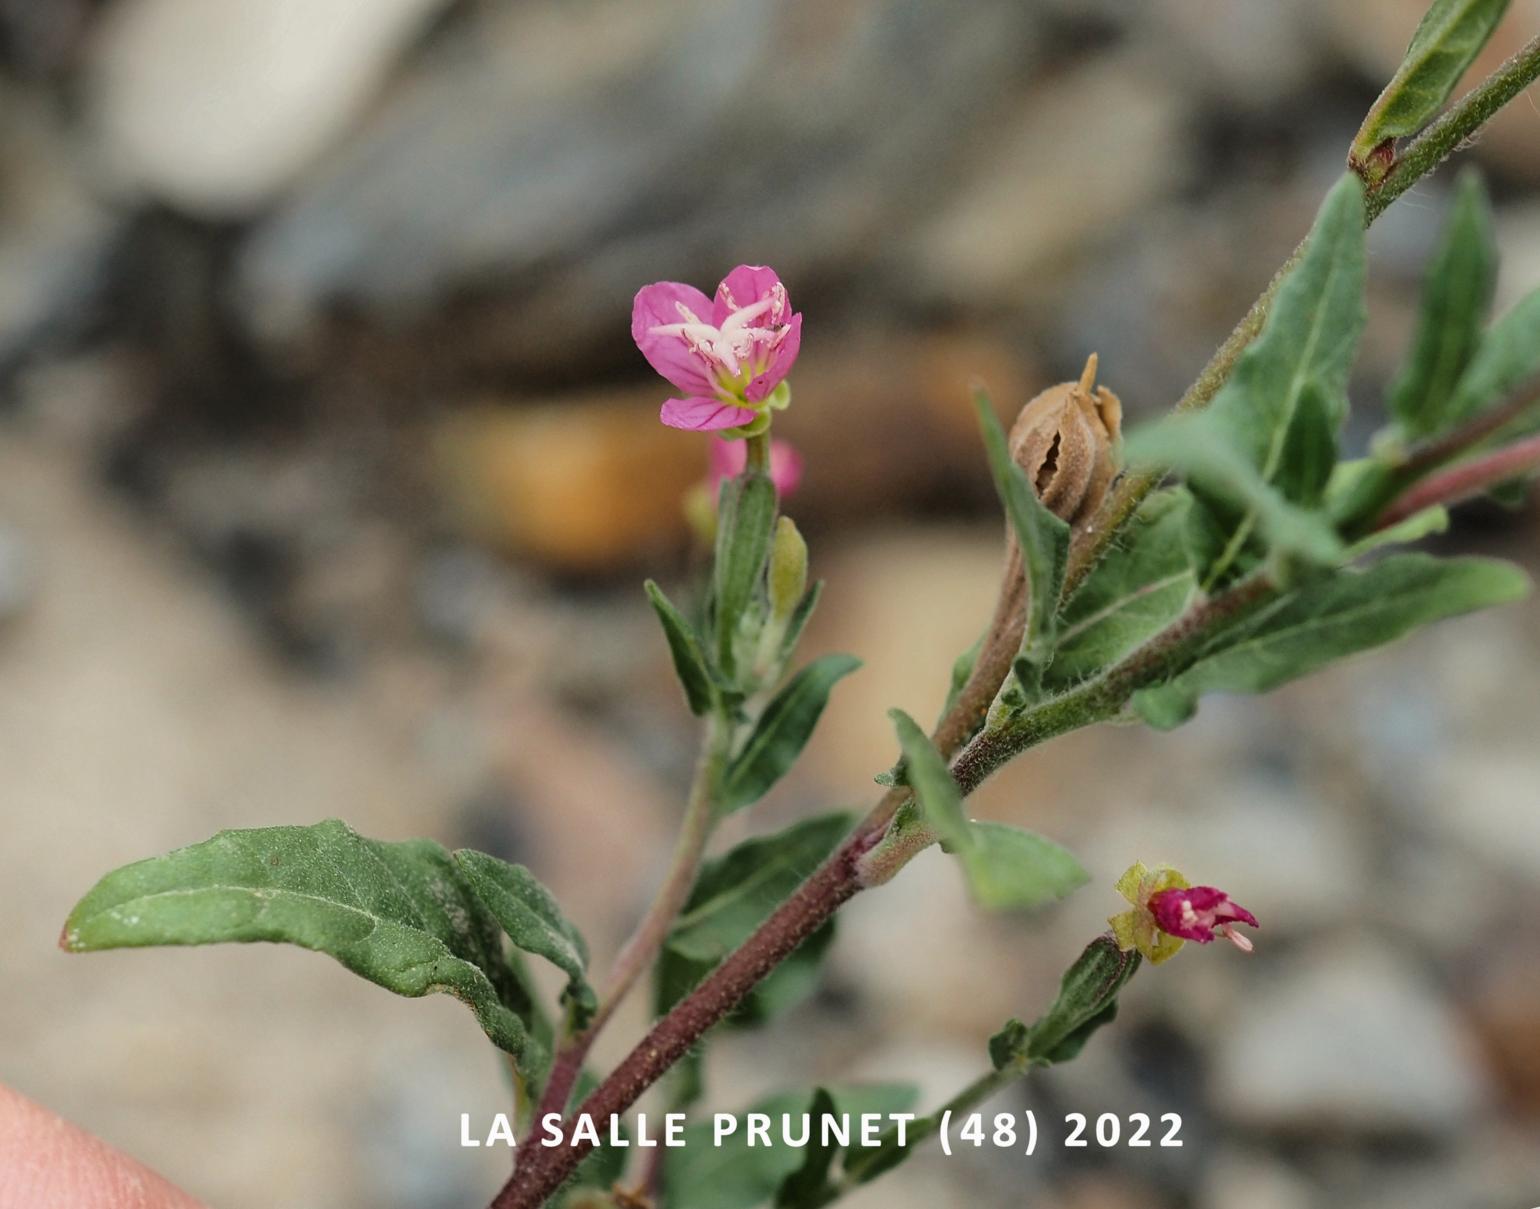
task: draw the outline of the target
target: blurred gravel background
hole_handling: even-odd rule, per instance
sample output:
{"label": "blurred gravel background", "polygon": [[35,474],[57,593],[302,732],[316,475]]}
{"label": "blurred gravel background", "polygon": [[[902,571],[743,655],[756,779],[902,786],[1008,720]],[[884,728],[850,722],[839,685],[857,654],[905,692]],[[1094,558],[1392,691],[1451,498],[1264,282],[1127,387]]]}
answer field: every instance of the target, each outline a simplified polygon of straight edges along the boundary
{"label": "blurred gravel background", "polygon": [[[928,715],[994,597],[1001,537],[964,393],[975,374],[1012,406],[1100,352],[1103,378],[1138,416],[1168,405],[1295,243],[1425,2],[789,0],[0,0],[0,1075],[227,1209],[460,1209],[486,1202],[507,1156],[458,1149],[458,1114],[500,1111],[506,1091],[477,1031],[453,1002],[392,1000],[315,956],[274,947],[63,957],[52,943],[69,905],[107,868],[233,827],[343,816],[367,833],[478,845],[534,866],[608,956],[659,876],[694,738],[638,587],[644,569],[684,583],[692,560],[678,498],[704,471],[703,443],[655,424],[660,395],[626,334],[631,293],[658,277],[709,285],[739,260],[775,264],[808,322],[785,432],[805,448],[809,477],[794,505],[829,589],[807,646],[861,654],[800,771],[747,824],[758,829],[863,797],[892,756],[886,707]],[[954,1204],[1070,1209],[1500,1209],[1540,1203],[1540,755],[1540,606],[1534,602],[1440,629],[1262,700],[1211,702],[1177,735],[1098,729],[1041,749],[978,794],[978,814],[1032,824],[1081,852],[1096,882],[1042,921],[982,920],[939,855],[848,909],[823,993],[768,1034],[723,1042],[710,1067],[713,1105],[730,1108],[785,1080],[910,1076],[935,1100],[978,1073],[989,1032],[1048,1001],[1059,969],[1118,904],[1109,884],[1134,857],[1168,861],[1233,891],[1264,920],[1255,958],[1197,950],[1134,983],[1121,1018],[1081,1060],[1006,1097],[1044,1112],[1182,1112],[1183,1150],[924,1156],[852,1205],[905,1209]],[[1396,205],[1372,232],[1372,322],[1354,384],[1361,441],[1404,346],[1423,260],[1447,200],[1443,175]],[[1540,109],[1522,97],[1473,149],[1499,200],[1503,306],[1540,282]],[[1448,541],[1536,564],[1536,514],[1475,510]],[[1490,54],[1495,62],[1540,26],[1540,0],[1516,0]],[[615,1058],[643,1023],[635,1012],[605,1038]]]}

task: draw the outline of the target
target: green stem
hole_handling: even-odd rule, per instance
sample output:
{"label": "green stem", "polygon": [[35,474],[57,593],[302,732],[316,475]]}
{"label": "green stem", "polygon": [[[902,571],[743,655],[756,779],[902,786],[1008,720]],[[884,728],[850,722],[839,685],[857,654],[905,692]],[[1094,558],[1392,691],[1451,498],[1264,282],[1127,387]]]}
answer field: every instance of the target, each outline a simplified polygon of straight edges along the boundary
{"label": "green stem", "polygon": [[[1474,135],[1501,108],[1540,77],[1540,40],[1537,36],[1472,91],[1462,97],[1400,153],[1389,173],[1366,193],[1366,221],[1371,224],[1386,208]],[[1262,329],[1283,279],[1298,262],[1305,246],[1302,240],[1175,406],[1177,412],[1202,409],[1229,379],[1242,353]],[[1062,597],[1072,594],[1163,476],[1154,471],[1126,475],[1103,505],[1095,522],[1085,530],[1071,551]]]}
{"label": "green stem", "polygon": [[1440,117],[1399,152],[1389,173],[1368,192],[1368,217],[1371,221],[1415,183],[1430,173],[1468,140],[1501,109],[1540,77],[1540,35],[1529,42],[1476,87],[1459,99]]}
{"label": "green stem", "polygon": [[[655,1027],[582,1106],[602,1123],[626,1108],[808,936],[862,888],[857,871],[861,857],[876,844],[905,795],[895,792],[885,796],[841,848]],[[1225,625],[1261,606],[1275,591],[1267,581],[1255,578],[1204,604],[1101,679],[1030,711],[1007,732],[982,732],[960,753],[952,772],[967,793],[995,769],[1036,742],[1117,713],[1144,677],[1163,673],[1201,638],[1204,624]],[[1371,223],[1388,205],[1434,168],[1540,74],[1540,39],[1535,39],[1407,146],[1386,177],[1368,192],[1366,218]],[[1064,589],[1065,599],[1080,584],[1159,480],[1159,475],[1139,474],[1125,477],[1072,549]],[[1229,379],[1242,353],[1262,328],[1283,279],[1302,255],[1299,245],[1176,405],[1179,412],[1203,408]],[[587,1151],[586,1144],[572,1143],[523,1155],[514,1176],[494,1200],[494,1209],[530,1209],[543,1203]],[[748,439],[747,466],[768,472],[769,438],[763,435]],[[988,1094],[994,1077],[988,1076],[960,1094]]]}
{"label": "green stem", "polygon": [[595,1039],[659,951],[694,884],[714,821],[714,792],[727,758],[732,729],[714,714],[706,720],[702,744],[678,837],[665,881],[638,925],[620,950],[600,992],[596,1011],[582,1030],[568,1036],[558,1049],[534,1119],[538,1123],[547,1113],[564,1112],[573,1087]]}
{"label": "green stem", "polygon": [[[725,957],[689,994],[679,1001],[577,1109],[605,1130],[611,1117],[623,1112],[771,972],[865,886],[861,877],[861,859],[880,843],[891,819],[910,794],[898,787],[888,792],[836,851],[745,942]],[[967,745],[951,768],[962,793],[970,793],[991,773],[1028,748],[1070,730],[1116,716],[1137,687],[1164,677],[1216,627],[1229,625],[1267,601],[1275,589],[1264,577],[1256,576],[1200,604],[1106,674],[1055,699],[1033,707],[1003,730],[983,732]],[[592,1146],[588,1141],[573,1139],[568,1129],[563,1146],[522,1146],[511,1178],[492,1203],[492,1209],[534,1209],[541,1207]]]}
{"label": "green stem", "polygon": [[746,446],[746,470],[768,474],[770,470],[770,451],[771,439],[768,431],[745,438]]}

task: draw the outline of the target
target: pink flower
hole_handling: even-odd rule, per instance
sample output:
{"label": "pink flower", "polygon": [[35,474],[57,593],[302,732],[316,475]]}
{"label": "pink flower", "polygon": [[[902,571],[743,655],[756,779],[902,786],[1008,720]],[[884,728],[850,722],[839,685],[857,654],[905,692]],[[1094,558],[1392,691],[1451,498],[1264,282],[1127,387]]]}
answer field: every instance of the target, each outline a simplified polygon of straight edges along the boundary
{"label": "pink flower", "polygon": [[1158,892],[1149,899],[1148,906],[1159,928],[1170,935],[1202,944],[1208,944],[1218,935],[1232,942],[1245,953],[1253,950],[1251,940],[1233,929],[1234,923],[1243,923],[1255,928],[1260,926],[1254,915],[1231,900],[1227,894],[1213,887],[1197,886],[1188,888],[1172,888]]}
{"label": "pink flower", "polygon": [[1253,949],[1252,942],[1233,928],[1238,923],[1261,927],[1253,914],[1232,901],[1226,893],[1209,886],[1191,886],[1181,873],[1165,865],[1152,870],[1137,861],[1119,880],[1116,887],[1132,908],[1108,919],[1118,944],[1125,951],[1135,949],[1156,965],[1174,956],[1188,939],[1205,945],[1220,935],[1247,953]]}
{"label": "pink flower", "polygon": [[[795,492],[800,483],[803,472],[803,457],[790,442],[773,438],[770,447],[770,463],[769,474],[778,494],[784,498]],[[711,498],[716,499],[723,480],[741,473],[746,465],[747,449],[743,442],[715,439],[710,443],[708,484]]]}
{"label": "pink flower", "polygon": [[691,430],[766,429],[772,410],[786,406],[790,391],[782,385],[800,349],[801,313],[792,313],[786,289],[774,271],[766,267],[741,265],[731,271],[718,287],[714,300],[691,286],[675,282],[659,282],[644,287],[635,295],[631,336],[651,366],[684,394],[664,402],[660,419],[669,426]]}

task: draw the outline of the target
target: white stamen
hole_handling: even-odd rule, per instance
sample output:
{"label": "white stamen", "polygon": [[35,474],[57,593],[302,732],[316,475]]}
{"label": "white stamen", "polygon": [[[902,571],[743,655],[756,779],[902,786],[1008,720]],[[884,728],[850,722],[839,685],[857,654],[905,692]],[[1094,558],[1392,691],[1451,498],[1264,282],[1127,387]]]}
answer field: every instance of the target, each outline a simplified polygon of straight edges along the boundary
{"label": "white stamen", "polygon": [[1228,925],[1221,925],[1216,931],[1223,936],[1243,952],[1250,953],[1254,951],[1254,944],[1249,938],[1236,931]]}

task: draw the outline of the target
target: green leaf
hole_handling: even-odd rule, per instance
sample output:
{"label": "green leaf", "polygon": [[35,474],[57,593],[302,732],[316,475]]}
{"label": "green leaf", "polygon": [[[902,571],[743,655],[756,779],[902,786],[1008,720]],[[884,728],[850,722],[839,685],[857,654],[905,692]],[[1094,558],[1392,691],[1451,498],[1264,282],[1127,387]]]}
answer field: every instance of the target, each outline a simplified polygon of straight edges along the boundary
{"label": "green leaf", "polygon": [[563,996],[572,1006],[578,1027],[590,1017],[596,1005],[596,997],[585,976],[588,957],[586,942],[576,927],[565,918],[553,894],[526,868],[471,849],[455,850],[453,857],[478,901],[503,929],[516,949],[544,958],[568,975],[569,981]]}
{"label": "green leaf", "polygon": [[736,677],[739,634],[754,627],[751,609],[758,604],[777,510],[777,493],[768,475],[750,471],[724,481],[720,490],[713,584],[713,597],[717,658],[721,672],[731,681]]}
{"label": "green leaf", "polygon": [[1350,561],[1378,549],[1389,546],[1415,543],[1429,536],[1446,532],[1449,528],[1450,518],[1447,508],[1442,505],[1432,505],[1389,527],[1369,534],[1352,545],[1347,552],[1347,557]]}
{"label": "green leaf", "polygon": [[1209,584],[1225,576],[1254,532],[1260,530],[1272,552],[1317,565],[1330,565],[1342,557],[1342,544],[1326,515],[1295,505],[1267,481],[1231,439],[1230,431],[1209,412],[1171,416],[1132,434],[1125,445],[1130,465],[1143,464],[1178,471],[1185,476],[1196,500],[1187,512],[1188,541],[1183,544],[1182,557],[1196,560]]}
{"label": "green leaf", "polygon": [[[1194,493],[1218,522],[1213,534],[1221,540],[1206,568],[1205,588],[1246,569],[1242,557],[1260,530],[1272,547],[1313,562],[1333,561],[1329,527],[1303,515],[1319,505],[1336,455],[1337,434],[1347,414],[1346,385],[1364,320],[1365,215],[1362,185],[1348,173],[1325,198],[1300,262],[1282,282],[1263,330],[1239,358],[1234,372],[1205,411],[1185,424],[1163,424],[1144,434],[1141,460],[1165,461],[1189,473]],[[1184,457],[1178,435],[1197,446]]]}
{"label": "green leaf", "polygon": [[975,390],[974,398],[994,482],[1022,554],[1028,590],[1027,614],[1020,654],[1033,667],[1044,668],[1053,656],[1055,621],[1066,568],[1071,531],[1069,525],[1051,512],[1041,501],[1032,484],[1010,456],[1007,439],[992,405],[982,390]]}
{"label": "green leaf", "polygon": [[693,714],[701,716],[709,712],[717,702],[718,696],[705,660],[699,637],[694,628],[672,603],[654,580],[645,581],[645,590],[662,626],[678,678],[684,690],[688,706]]}
{"label": "green leaf", "polygon": [[1444,419],[1446,428],[1502,401],[1540,372],[1540,289],[1524,297],[1488,329],[1454,389]]}
{"label": "green leaf", "polygon": [[1167,730],[1190,718],[1201,695],[1212,692],[1261,693],[1334,661],[1388,642],[1432,621],[1519,598],[1528,586],[1523,573],[1508,564],[1473,558],[1443,560],[1421,554],[1392,555],[1362,570],[1343,569],[1291,591],[1241,625],[1220,635],[1195,663],[1166,684],[1138,691],[1133,698],[1134,709],[1153,727]]}
{"label": "green leaf", "polygon": [[805,667],[777,692],[761,715],[741,750],[732,758],[717,792],[718,809],[723,815],[755,803],[788,771],[807,743],[823,711],[835,683],[860,666],[860,661],[848,655],[824,655]]}
{"label": "green leaf", "polygon": [[1435,0],[1419,23],[1400,66],[1370,110],[1352,145],[1352,160],[1366,164],[1374,150],[1388,140],[1416,135],[1437,116],[1463,75],[1485,45],[1509,4],[1507,0]]}
{"label": "green leaf", "polygon": [[1184,536],[1193,500],[1183,488],[1155,492],[1147,498],[1114,545],[1066,605],[1061,621],[1056,653],[1044,684],[1065,689],[1122,660],[1176,619],[1190,602],[1197,584]]}
{"label": "green leaf", "polygon": [[222,831],[209,840],[115,870],[101,879],[70,913],[60,944],[78,952],[130,947],[264,941],[287,943],[330,955],[350,971],[409,998],[442,991],[466,1002],[493,1043],[516,1057],[526,1072],[540,1068],[544,1058],[529,1031],[529,999],[504,959],[497,924],[470,887],[462,869],[440,845],[422,839],[391,843],[364,838],[336,819],[314,825]]}
{"label": "green leaf", "polygon": [[[830,1138],[826,1144],[821,1130],[810,1130],[808,1142],[803,1150],[804,1158],[802,1165],[785,1177],[777,1190],[774,1203],[775,1209],[814,1209],[821,1205],[829,1185],[828,1174],[840,1149],[837,1138]],[[838,1112],[834,1098],[826,1088],[818,1087],[808,1109],[814,1120],[820,1120]]]}
{"label": "green leaf", "polygon": [[[835,849],[850,830],[854,819],[847,813],[833,813],[801,822],[777,833],[744,841],[723,855],[704,864],[690,896],[670,931],[659,966],[657,985],[657,1009],[664,1013],[730,952],[737,948]],[[763,1013],[788,1004],[784,986],[779,1000],[773,994],[749,1010]],[[817,954],[820,942],[814,937],[803,945]]]}
{"label": "green leaf", "polygon": [[1497,255],[1491,207],[1479,172],[1467,168],[1458,179],[1453,207],[1428,268],[1411,355],[1389,392],[1388,404],[1403,440],[1415,441],[1442,433],[1459,417],[1450,410],[1457,404],[1456,385],[1477,350],[1491,302],[1497,274]]}
{"label": "green leaf", "polygon": [[[794,1129],[800,1130],[800,1116],[818,1111],[813,1105],[827,1102],[815,1092],[797,1091],[768,1096],[737,1115],[738,1127],[715,1146],[711,1121],[685,1127],[683,1146],[669,1151],[664,1171],[664,1203],[668,1209],[751,1209],[777,1198],[782,1187],[792,1180],[787,1196],[800,1195],[795,1175],[810,1162],[812,1146],[796,1147],[778,1144],[782,1115],[791,1114]],[[837,1116],[903,1112],[913,1104],[916,1090],[906,1085],[879,1085],[867,1087],[832,1087],[825,1092]],[[747,1122],[753,1113],[768,1117],[773,1145],[748,1145]],[[815,1202],[803,1200],[775,1201],[788,1209]],[[819,1122],[811,1122],[816,1142]],[[857,1134],[852,1131],[853,1150]]]}
{"label": "green leaf", "polygon": [[1354,533],[1373,520],[1399,490],[1400,480],[1394,467],[1386,460],[1377,455],[1337,463],[1328,485],[1323,506],[1334,528],[1343,533]]}
{"label": "green leaf", "polygon": [[[913,720],[901,710],[890,710],[902,751],[908,784],[914,789],[920,819],[934,831],[945,849],[959,857],[976,901],[988,910],[1031,909],[1062,897],[1088,880],[1086,873],[1070,853],[1039,835],[1001,824],[969,821],[965,813],[962,794],[941,754]],[[916,818],[903,825],[919,825]]]}
{"label": "green leaf", "polygon": [[990,910],[1031,910],[1062,898],[1089,881],[1089,875],[1072,854],[1059,845],[1033,832],[994,822],[974,822],[969,826],[974,840],[962,856],[971,889],[978,904]]}
{"label": "green leaf", "polygon": [[911,717],[901,710],[893,709],[888,714],[894,723],[904,760],[908,784],[914,789],[921,814],[948,850],[959,853],[970,851],[976,841],[963,806],[963,797],[944,758]]}

